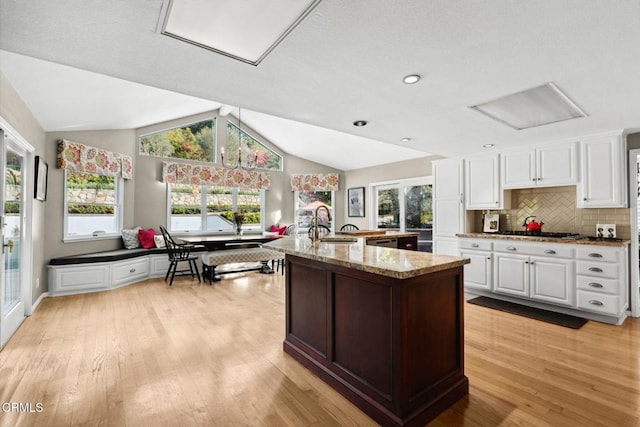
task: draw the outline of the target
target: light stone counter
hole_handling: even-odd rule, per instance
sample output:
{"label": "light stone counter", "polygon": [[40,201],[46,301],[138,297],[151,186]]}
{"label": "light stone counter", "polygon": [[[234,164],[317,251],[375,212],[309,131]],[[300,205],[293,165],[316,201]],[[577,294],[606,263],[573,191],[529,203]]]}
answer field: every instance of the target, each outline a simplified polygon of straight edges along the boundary
{"label": "light stone counter", "polygon": [[590,240],[584,237],[572,238],[558,238],[535,236],[509,235],[488,233],[461,233],[456,235],[457,237],[464,238],[478,238],[504,240],[513,240],[531,242],[546,242],[553,243],[576,244],[582,245],[605,246],[622,247],[630,245],[630,240],[621,240],[617,241],[603,240]]}
{"label": "light stone counter", "polygon": [[318,242],[314,245],[308,237],[286,237],[269,243],[262,246],[286,253],[287,254],[353,269],[364,271],[393,278],[404,279],[419,276],[469,264],[470,260],[451,256],[437,256],[430,253],[366,245],[367,237],[360,238],[354,243],[328,243]]}

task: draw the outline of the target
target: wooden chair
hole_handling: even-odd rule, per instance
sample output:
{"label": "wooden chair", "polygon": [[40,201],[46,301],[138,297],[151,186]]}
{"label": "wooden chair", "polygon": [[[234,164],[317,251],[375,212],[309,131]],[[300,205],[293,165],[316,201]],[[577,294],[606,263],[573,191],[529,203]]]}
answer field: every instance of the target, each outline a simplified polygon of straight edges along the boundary
{"label": "wooden chair", "polygon": [[327,235],[330,234],[331,230],[327,226],[320,224],[316,225],[309,228],[308,235],[310,237],[312,236],[314,228],[316,228],[317,226],[319,238]]}
{"label": "wooden chair", "polygon": [[340,229],[340,231],[355,231],[360,230],[358,229],[360,228],[353,224],[344,224]]}
{"label": "wooden chair", "polygon": [[[274,260],[272,260],[272,268],[276,271],[280,271],[280,267],[282,270],[281,274],[284,275],[285,261],[284,256],[283,258]],[[295,224],[288,225],[284,232],[283,235],[289,236],[293,236],[295,233],[296,228]]]}
{"label": "wooden chair", "polygon": [[[172,285],[176,272],[182,275],[189,274],[192,276],[196,275],[200,283],[201,279],[197,263],[197,256],[191,254],[191,251],[194,247],[194,245],[183,243],[179,243],[175,242],[166,229],[161,224],[159,227],[166,245],[170,264],[169,268],[165,276],[165,282],[171,274],[170,282],[170,286]],[[181,270],[177,270],[178,264],[185,261],[188,262],[189,269]]]}

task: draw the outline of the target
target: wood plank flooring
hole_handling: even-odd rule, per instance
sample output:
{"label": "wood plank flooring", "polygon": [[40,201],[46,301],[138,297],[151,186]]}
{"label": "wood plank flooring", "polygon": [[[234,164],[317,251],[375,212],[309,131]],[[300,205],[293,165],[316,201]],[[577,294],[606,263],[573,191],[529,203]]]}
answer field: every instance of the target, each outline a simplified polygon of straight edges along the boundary
{"label": "wood plank flooring", "polygon": [[[278,274],[267,275],[252,272],[225,275],[223,281],[212,286],[177,277],[172,288],[162,280],[151,280],[108,292],[45,299],[33,315],[25,321],[0,354],[0,402],[32,403],[32,412],[0,412],[0,426],[373,426],[373,421],[281,351],[284,334],[284,277]],[[629,319],[620,327],[590,321],[578,331],[476,306],[465,304],[465,370],[470,382],[470,394],[432,422],[432,426],[640,426],[640,319]],[[43,404],[43,411],[37,412],[36,403]]]}

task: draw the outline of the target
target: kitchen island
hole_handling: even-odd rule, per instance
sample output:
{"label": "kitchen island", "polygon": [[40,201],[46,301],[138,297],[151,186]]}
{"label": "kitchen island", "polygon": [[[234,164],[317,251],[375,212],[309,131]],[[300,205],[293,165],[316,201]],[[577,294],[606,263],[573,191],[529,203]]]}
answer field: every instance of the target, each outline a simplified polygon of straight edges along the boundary
{"label": "kitchen island", "polygon": [[468,393],[468,381],[464,373],[463,310],[463,267],[469,260],[447,256],[437,256],[427,253],[366,245],[364,237],[352,243],[312,243],[310,239],[287,237],[264,246],[286,253],[286,334],[283,346],[285,351],[382,425],[424,425]]}

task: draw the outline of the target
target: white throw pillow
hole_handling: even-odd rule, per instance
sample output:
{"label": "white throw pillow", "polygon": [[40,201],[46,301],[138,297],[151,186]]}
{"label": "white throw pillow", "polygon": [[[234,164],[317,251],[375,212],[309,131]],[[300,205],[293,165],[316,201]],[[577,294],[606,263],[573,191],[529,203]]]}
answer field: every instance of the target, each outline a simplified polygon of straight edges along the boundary
{"label": "white throw pillow", "polygon": [[140,248],[141,246],[139,239],[138,233],[141,227],[137,227],[133,229],[122,229],[122,237],[124,245],[126,249],[131,249]]}

